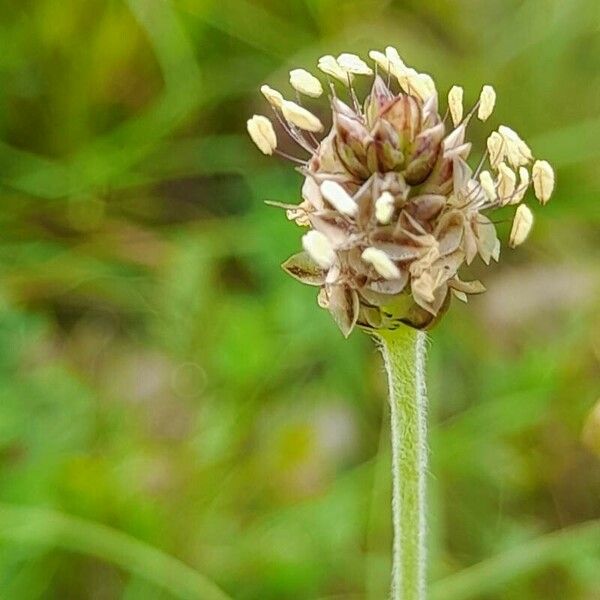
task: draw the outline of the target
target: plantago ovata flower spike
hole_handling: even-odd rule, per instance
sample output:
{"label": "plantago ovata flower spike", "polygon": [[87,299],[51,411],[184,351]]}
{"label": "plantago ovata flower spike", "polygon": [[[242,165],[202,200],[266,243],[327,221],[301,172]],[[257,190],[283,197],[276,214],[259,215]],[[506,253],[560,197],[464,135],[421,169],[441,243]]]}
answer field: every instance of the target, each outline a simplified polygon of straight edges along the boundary
{"label": "plantago ovata flower spike", "polygon": [[[432,78],[407,66],[392,46],[383,51],[372,50],[369,54],[379,71],[388,71],[401,87],[395,90],[376,74],[362,109],[358,107],[352,79],[371,75],[374,70],[355,54],[326,55],[319,59],[318,68],[329,77],[332,91],[336,80],[343,85],[330,97],[331,127],[315,148],[312,135],[324,129],[319,117],[265,84],[261,90],[296,142],[312,154],[299,169],[306,181],[302,202],[288,213],[297,223],[323,233],[332,244],[337,257],[334,274],[320,264],[316,264],[324,290],[320,303],[336,313],[346,311],[345,319],[335,318],[347,337],[355,324],[371,331],[396,327],[402,322],[418,329],[430,328],[446,310],[452,294],[462,297],[481,287],[465,286],[458,275],[462,264],[470,264],[477,254],[485,261],[499,246],[494,225],[483,214],[503,206],[520,204],[532,182],[538,199],[544,205],[554,189],[554,174],[547,161],[536,161],[530,174],[533,156],[529,147],[514,129],[501,124],[488,138],[485,158],[489,163],[488,170],[474,172],[467,162],[472,149],[466,133],[472,112],[485,121],[493,111],[497,95],[491,85],[484,85],[474,109],[463,115],[463,88],[454,85],[447,96],[454,128],[440,118],[437,93]],[[323,87],[316,76],[300,68],[290,73],[291,87],[305,95],[318,97]],[[276,141],[262,119],[253,122],[251,136],[263,152],[274,152]],[[368,247],[385,253],[398,275],[394,278],[386,277],[363,256]],[[307,257],[301,254],[287,261],[284,268],[302,280],[298,264],[307,267]],[[332,296],[345,299],[330,306],[326,300],[337,287],[345,291]],[[314,285],[314,273],[311,267],[305,278]]]}
{"label": "plantago ovata flower spike", "polygon": [[[290,84],[297,94],[316,98],[329,88],[330,130],[319,140],[313,135],[325,129],[320,117],[266,85],[260,88],[282,127],[309,157],[305,160],[289,156],[303,177],[302,200],[298,205],[281,204],[290,220],[309,230],[302,237],[303,250],[283,263],[284,270],[297,280],[319,288],[318,305],[327,309],[346,338],[357,326],[375,336],[381,347],[388,375],[391,407],[393,492],[392,515],[394,534],[391,600],[424,600],[426,591],[426,397],[424,375],[425,334],[446,312],[452,296],[466,302],[469,296],[486,291],[480,281],[463,281],[459,271],[478,257],[487,265],[499,259],[501,244],[488,211],[517,205],[508,243],[512,249],[522,244],[530,233],[534,220],[532,211],[522,203],[532,183],[538,201],[545,205],[554,190],[554,172],[546,160],[535,160],[529,147],[516,131],[503,124],[489,135],[477,167],[468,163],[473,146],[466,135],[473,116],[485,122],[495,109],[496,93],[491,85],[483,85],[478,101],[465,115],[463,87],[453,86],[447,96],[452,125],[440,116],[437,89],[431,76],[407,66],[394,47],[369,52],[375,70],[355,54],[325,55],[318,60],[318,69],[328,78],[328,87],[302,68],[290,72]],[[248,131],[262,153],[284,155],[277,147],[277,138],[266,117],[254,116],[248,123]],[[371,90],[361,104],[354,87],[355,78],[373,76]]]}

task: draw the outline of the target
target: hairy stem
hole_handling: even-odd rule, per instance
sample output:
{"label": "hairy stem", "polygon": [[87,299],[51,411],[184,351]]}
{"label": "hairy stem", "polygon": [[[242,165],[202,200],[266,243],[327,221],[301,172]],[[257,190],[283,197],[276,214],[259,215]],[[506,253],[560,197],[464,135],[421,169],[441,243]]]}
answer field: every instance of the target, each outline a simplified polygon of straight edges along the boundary
{"label": "hairy stem", "polygon": [[425,600],[426,562],[426,477],[427,463],[426,422],[425,347],[426,337],[424,333],[408,327],[401,327],[393,331],[381,331],[378,335],[388,377],[391,424],[393,492],[392,506],[394,541],[391,592],[391,600]]}

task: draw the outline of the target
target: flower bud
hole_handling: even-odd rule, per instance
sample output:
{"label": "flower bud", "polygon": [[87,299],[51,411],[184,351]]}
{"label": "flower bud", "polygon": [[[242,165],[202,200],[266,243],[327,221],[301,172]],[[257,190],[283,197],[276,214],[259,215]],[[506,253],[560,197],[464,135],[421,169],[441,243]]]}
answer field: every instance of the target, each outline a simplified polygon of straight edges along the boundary
{"label": "flower bud", "polygon": [[413,150],[406,160],[407,165],[404,173],[405,181],[411,185],[416,185],[423,182],[430,174],[437,160],[441,147],[442,140],[444,136],[444,125],[441,123],[417,135],[413,146]]}
{"label": "flower bud", "polygon": [[276,135],[270,120],[262,115],[255,115],[247,121],[247,130],[252,140],[261,151],[266,155],[271,155],[277,146],[277,142]]}
{"label": "flower bud", "polygon": [[406,94],[401,94],[381,113],[381,118],[390,123],[398,135],[400,149],[414,141],[420,126],[421,117],[419,105],[416,99]]}
{"label": "flower bud", "polygon": [[367,125],[373,128],[382,110],[394,100],[394,96],[381,77],[378,74],[375,79],[369,95],[365,101],[365,113]]}
{"label": "flower bud", "polygon": [[290,72],[290,83],[293,88],[302,94],[315,98],[317,98],[321,96],[323,92],[322,86],[319,80],[306,70],[302,69],[295,69]]}
{"label": "flower bud", "polygon": [[378,171],[381,172],[396,171],[404,162],[404,154],[400,149],[400,139],[397,133],[391,124],[383,119],[378,119],[372,133],[372,142],[367,151],[368,166],[372,172]]}
{"label": "flower bud", "polygon": [[370,172],[367,167],[367,150],[372,138],[363,122],[351,108],[335,97],[332,102],[334,123],[336,133],[335,148],[339,158],[349,172],[358,177],[365,178],[369,176]]}
{"label": "flower bud", "polygon": [[352,146],[344,143],[340,138],[335,138],[335,149],[337,157],[348,173],[360,179],[367,179],[371,173],[369,169],[369,161],[368,148],[357,147],[356,145]]}
{"label": "flower bud", "polygon": [[334,124],[339,137],[345,144],[365,146],[370,138],[369,132],[359,117],[351,108],[341,101],[336,98],[332,101]]}

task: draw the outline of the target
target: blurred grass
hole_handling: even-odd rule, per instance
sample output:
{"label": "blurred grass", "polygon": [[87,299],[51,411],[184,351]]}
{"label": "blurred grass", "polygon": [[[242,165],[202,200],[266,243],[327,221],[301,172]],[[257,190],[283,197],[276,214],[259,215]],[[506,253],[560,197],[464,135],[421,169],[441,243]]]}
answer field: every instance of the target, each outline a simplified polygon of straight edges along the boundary
{"label": "blurred grass", "polygon": [[[345,343],[315,302],[313,292],[285,279],[277,265],[297,248],[299,232],[262,200],[297,201],[299,179],[286,165],[261,157],[243,135],[247,115],[266,110],[256,90],[263,81],[284,90],[289,68],[313,65],[320,54],[396,45],[407,61],[434,75],[442,91],[459,82],[472,101],[483,83],[494,83],[499,95],[496,120],[514,125],[558,170],[558,194],[537,216],[532,242],[491,269],[472,268],[490,291],[466,307],[456,305],[432,336],[430,376],[432,403],[432,577],[435,598],[596,600],[600,595],[600,465],[579,441],[584,419],[600,394],[599,211],[600,14],[596,0],[401,1],[145,0],[30,0],[19,3],[0,1],[0,193],[2,199],[0,249],[0,501],[7,504],[0,525],[0,597],[18,600],[204,598],[202,574],[236,600],[386,597],[390,542],[384,388],[379,360],[368,339],[358,334]],[[44,515],[84,528],[70,532],[68,545],[43,528]],[[107,534],[111,552],[93,550],[96,532]],[[153,557],[140,570],[139,556]],[[133,549],[133,563],[121,558]]]}
{"label": "blurred grass", "polygon": [[230,598],[195,571],[153,548],[140,543],[107,527],[72,518],[50,511],[4,505],[0,507],[0,535],[3,539],[28,544],[39,544],[53,548],[62,548],[91,555],[100,559],[114,563],[129,571],[137,574],[183,600],[194,600],[200,598],[211,600],[226,600]]}

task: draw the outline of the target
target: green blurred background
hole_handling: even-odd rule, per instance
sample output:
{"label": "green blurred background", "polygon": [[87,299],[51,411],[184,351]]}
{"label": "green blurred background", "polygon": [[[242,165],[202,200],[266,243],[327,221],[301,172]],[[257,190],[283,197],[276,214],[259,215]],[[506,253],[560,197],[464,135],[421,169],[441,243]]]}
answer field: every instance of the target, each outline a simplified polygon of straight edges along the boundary
{"label": "green blurred background", "polygon": [[[491,268],[472,267],[490,290],[466,306],[456,304],[431,336],[429,379],[431,402],[431,576],[434,600],[499,599],[600,599],[600,461],[591,448],[600,446],[600,415],[587,417],[600,394],[600,36],[600,6],[597,0],[343,0],[0,0],[0,54],[0,598],[4,600],[170,600],[381,599],[387,596],[390,538],[387,418],[382,366],[369,338],[358,332],[345,342],[310,290],[285,277],[278,264],[298,248],[300,231],[263,200],[298,201],[300,178],[286,163],[261,156],[244,134],[247,116],[267,110],[256,88],[265,82],[286,91],[288,69],[314,66],[319,55],[396,45],[408,63],[435,76],[442,96],[454,82],[465,86],[467,103],[475,100],[483,82],[495,85],[499,99],[490,127],[510,123],[557,169],[558,191],[548,206],[538,210],[532,241]],[[483,127],[475,128],[476,141],[484,141]],[[223,588],[220,596],[203,577]]]}

